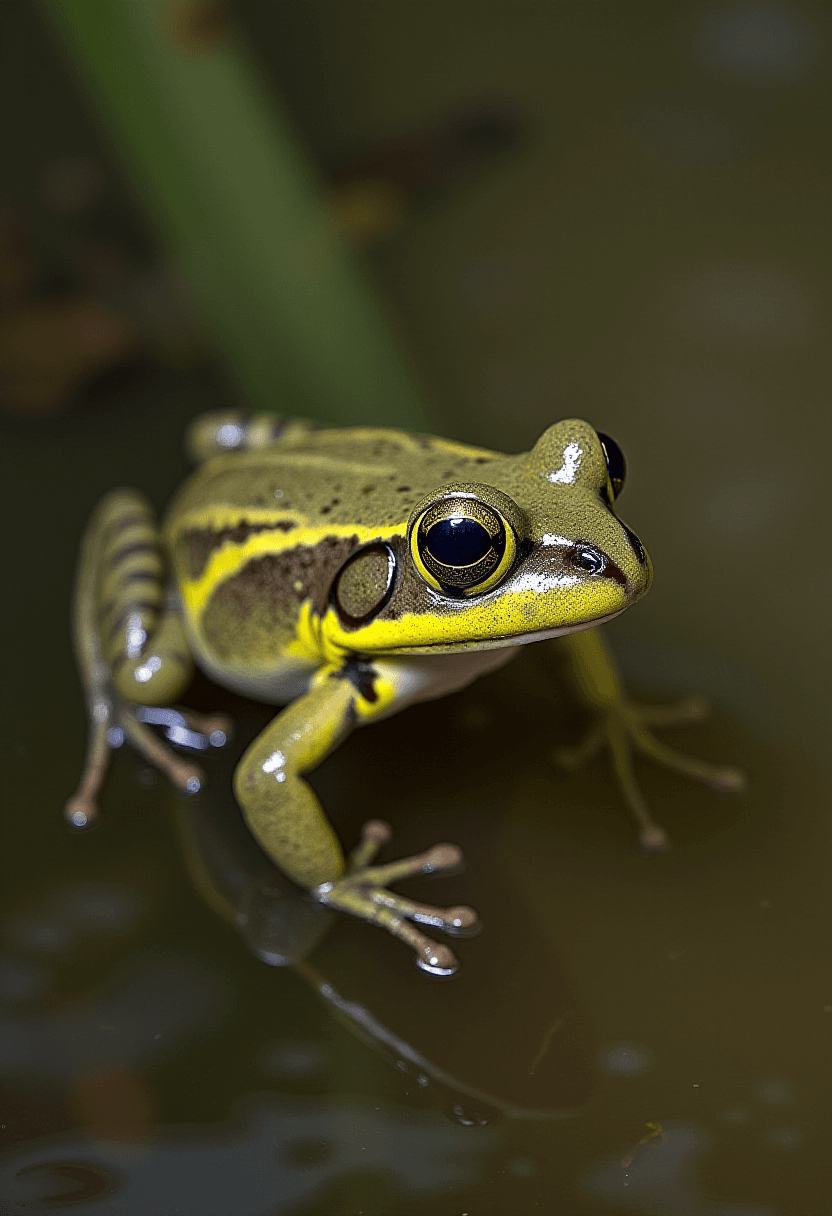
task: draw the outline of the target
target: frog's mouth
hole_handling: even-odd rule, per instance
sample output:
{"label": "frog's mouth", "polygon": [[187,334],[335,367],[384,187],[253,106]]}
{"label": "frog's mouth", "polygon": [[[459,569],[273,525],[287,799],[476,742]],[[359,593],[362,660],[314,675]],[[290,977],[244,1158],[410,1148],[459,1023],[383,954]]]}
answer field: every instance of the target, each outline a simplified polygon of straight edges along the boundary
{"label": "frog's mouth", "polygon": [[385,649],[379,653],[404,655],[458,653],[465,650],[506,649],[516,646],[554,639],[605,624],[624,612],[629,605],[625,605],[605,615],[575,624],[528,632],[467,639],[456,643],[442,643]]}

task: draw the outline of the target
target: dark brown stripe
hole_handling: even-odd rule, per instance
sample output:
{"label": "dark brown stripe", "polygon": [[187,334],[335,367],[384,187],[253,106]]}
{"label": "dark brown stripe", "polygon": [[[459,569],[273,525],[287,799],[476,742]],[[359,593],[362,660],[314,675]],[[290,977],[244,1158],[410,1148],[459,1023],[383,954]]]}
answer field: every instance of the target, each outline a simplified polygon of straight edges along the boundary
{"label": "dark brown stripe", "polygon": [[378,674],[370,661],[356,659],[349,659],[339,670],[335,678],[346,679],[350,682],[362,698],[369,703],[375,703],[378,699],[378,694],[374,684]]}
{"label": "dark brown stripe", "polygon": [[107,566],[112,569],[119,565],[127,558],[140,553],[158,553],[159,549],[158,542],[143,541],[145,542],[136,542],[124,547],[106,559]]}
{"label": "dark brown stripe", "polygon": [[607,557],[607,564],[602,573],[602,577],[608,577],[612,579],[623,586],[627,587],[627,579],[625,575],[618,565],[613,562]]}
{"label": "dark brown stripe", "polygon": [[[132,604],[141,603],[122,594],[116,594],[101,605],[97,612],[97,621],[100,627],[115,611],[141,610],[131,608]],[[153,602],[153,611],[159,611],[162,603],[161,588],[158,600]],[[129,580],[124,579],[125,583]],[[118,591],[121,592],[121,586]]]}
{"label": "dark brown stripe", "polygon": [[291,520],[280,520],[273,523],[256,523],[243,521],[234,526],[218,529],[207,528],[190,530],[183,533],[181,539],[187,550],[188,558],[189,576],[193,579],[200,577],[204,571],[210,555],[227,541],[231,541],[236,544],[241,544],[251,535],[266,531],[289,533],[298,525]]}
{"label": "dark brown stripe", "polygon": [[348,537],[323,537],[312,546],[300,545],[279,552],[250,558],[241,570],[221,583],[212,593],[203,614],[203,635],[210,651],[220,659],[233,658],[237,661],[262,663],[264,638],[274,638],[274,645],[293,636],[296,627],[298,604],[310,598],[314,612],[321,616],[327,609],[330,584],[350,553],[358,544],[358,536]]}
{"label": "dark brown stripe", "polygon": [[[593,551],[603,557],[606,564],[603,570],[593,577],[608,577],[626,587],[628,579],[620,568],[602,548],[587,541],[578,541],[573,549],[567,551],[566,555],[567,561],[574,558],[576,549],[584,547]],[[579,569],[583,569],[579,563],[575,563]]]}
{"label": "dark brown stripe", "polygon": [[152,529],[153,525],[151,520],[147,514],[131,514],[116,520],[108,524],[107,531],[107,539],[109,543],[122,532],[133,527],[140,527]]}
{"label": "dark brown stripe", "polygon": [[152,581],[157,584],[160,580],[158,571],[154,570],[137,570],[129,573],[123,576],[121,581],[124,586],[134,583],[148,581]]}

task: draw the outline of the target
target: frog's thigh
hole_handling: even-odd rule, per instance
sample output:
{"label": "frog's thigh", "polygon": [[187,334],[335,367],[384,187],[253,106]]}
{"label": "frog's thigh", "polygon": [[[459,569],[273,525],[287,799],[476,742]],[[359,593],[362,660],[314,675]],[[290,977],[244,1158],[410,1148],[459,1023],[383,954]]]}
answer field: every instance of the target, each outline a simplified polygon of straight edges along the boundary
{"label": "frog's thigh", "polygon": [[85,542],[76,602],[76,626],[77,648],[82,665],[93,660],[95,649],[89,636],[94,631],[117,691],[128,701],[163,706],[182,692],[191,675],[192,663],[177,604],[167,603],[166,564],[161,540],[149,504],[139,492],[124,489],[107,496],[94,516]]}
{"label": "frog's thigh", "polygon": [[300,775],[314,767],[336,746],[353,725],[356,693],[351,681],[339,674],[329,674],[318,681],[312,689],[281,712],[248,748],[237,768],[234,780],[235,793],[250,829],[271,858],[292,880],[308,888],[337,879],[344,871],[344,860],[339,841],[313,791]]}

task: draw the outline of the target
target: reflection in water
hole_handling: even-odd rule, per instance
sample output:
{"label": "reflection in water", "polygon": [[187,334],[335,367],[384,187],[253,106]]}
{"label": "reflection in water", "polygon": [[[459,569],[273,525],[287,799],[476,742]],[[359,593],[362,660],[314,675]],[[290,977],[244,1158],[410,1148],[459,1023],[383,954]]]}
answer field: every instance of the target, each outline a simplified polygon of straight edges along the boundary
{"label": "reflection in water", "polygon": [[278,1078],[300,1078],[314,1076],[323,1073],[329,1064],[329,1054],[324,1045],[311,1041],[284,1041],[264,1045],[258,1053],[257,1062],[259,1068],[264,1074]]}
{"label": "reflection in water", "polygon": [[808,9],[783,4],[747,2],[707,8],[694,27],[694,50],[703,63],[727,77],[743,80],[747,83],[773,86],[792,83],[816,67],[825,49],[825,31]]}
{"label": "reflection in water", "polygon": [[585,1179],[584,1190],[592,1197],[606,1201],[622,1212],[631,1211],[641,1216],[746,1216],[774,1216],[774,1208],[750,1203],[727,1203],[711,1198],[706,1191],[700,1159],[709,1147],[708,1137],[695,1125],[665,1125],[662,1136],[657,1136],[639,1152],[622,1160],[621,1156],[610,1159],[592,1170]]}
{"label": "reflection in water", "polygon": [[652,1051],[642,1045],[634,1043],[614,1043],[605,1046],[598,1054],[598,1065],[602,1071],[623,1076],[634,1076],[645,1072],[652,1068],[654,1063]]}
{"label": "reflection in water", "polygon": [[125,1063],[145,1065],[175,1050],[221,1024],[231,1005],[228,982],[216,966],[209,967],[191,955],[159,951],[133,957],[107,984],[75,1001],[18,1016],[7,1013],[0,1021],[0,1075],[5,1077],[72,1082],[78,1077],[104,1069],[119,1068]]}
{"label": "reflection in water", "polygon": [[773,1106],[790,1106],[796,1104],[797,1096],[794,1085],[788,1079],[780,1077],[764,1077],[754,1084],[752,1092],[756,1100],[763,1104]]}
{"label": "reflection in water", "polygon": [[[199,796],[177,803],[177,817],[188,867],[195,885],[213,909],[236,926],[250,950],[270,966],[291,966],[317,994],[337,1020],[413,1080],[417,1089],[436,1088],[434,1102],[464,1126],[485,1126],[497,1111],[510,1117],[550,1118],[583,1100],[580,1077],[588,1076],[580,1021],[561,985],[553,958],[547,959],[545,984],[541,982],[534,946],[518,953],[507,941],[504,956],[490,951],[477,968],[474,962],[440,992],[410,967],[401,972],[401,960],[394,954],[396,971],[388,971],[383,961],[389,942],[378,940],[365,968],[327,937],[336,922],[342,939],[353,929],[288,881],[253,840],[232,797],[230,775],[237,758],[232,751],[214,757],[208,783]],[[271,1070],[286,1076],[314,1067],[314,1059],[290,1044],[270,1047]],[[511,993],[535,981],[542,1006],[530,1015],[518,1009]],[[540,1027],[546,1000],[567,1003]],[[486,1008],[492,1015],[481,1038],[482,1019],[475,1015]],[[501,916],[507,927],[511,914],[497,895]],[[504,1017],[514,1030],[510,1036],[499,1035]],[[488,891],[477,895],[487,901]]]}
{"label": "reflection in water", "polygon": [[8,955],[0,955],[0,1006],[10,1006],[29,1003],[42,995],[48,983],[48,974],[46,969],[41,963]]}
{"label": "reflection in water", "polygon": [[713,110],[711,101],[704,102],[695,95],[689,96],[673,92],[646,95],[633,104],[629,121],[645,145],[675,166],[703,170],[728,163],[737,158],[748,154],[758,140],[758,135],[745,114]]}
{"label": "reflection in water", "polygon": [[14,1195],[17,1208],[57,1208],[71,1205],[72,1210],[79,1211],[78,1205],[89,1200],[95,1200],[105,1192],[112,1195],[118,1188],[118,1182],[115,1175],[90,1163],[79,1165],[72,1162],[46,1162],[28,1165],[18,1170],[13,1179],[8,1196]]}
{"label": "reflection in water", "polygon": [[123,884],[107,883],[86,883],[56,889],[46,900],[24,912],[10,916],[4,922],[4,937],[19,948],[49,954],[72,947],[85,938],[93,936],[118,936],[131,930],[138,922],[145,911],[143,899],[136,890]]}
{"label": "reflection in water", "polygon": [[768,1146],[778,1149],[789,1150],[802,1147],[805,1141],[805,1135],[801,1128],[790,1126],[784,1126],[770,1129],[765,1134],[765,1141]]}
{"label": "reflection in water", "polygon": [[[380,1100],[371,1103],[332,1097],[323,1111],[318,1100],[305,1101],[274,1096],[247,1103],[232,1125],[191,1130],[163,1128],[141,1146],[90,1143],[87,1138],[73,1134],[41,1140],[0,1166],[0,1191],[15,1207],[55,1193],[55,1172],[68,1163],[82,1177],[85,1170],[125,1177],[123,1188],[115,1196],[99,1192],[89,1207],[73,1202],[71,1211],[92,1216],[156,1216],[173,1211],[182,1216],[271,1216],[295,1210],[349,1171],[367,1172],[367,1197],[378,1193],[378,1175],[394,1183],[405,1200],[425,1199],[474,1183],[482,1176],[485,1161],[499,1143],[499,1132],[480,1128],[476,1137],[430,1112],[409,1111]],[[63,1196],[76,1200],[68,1185]],[[33,1179],[39,1187],[33,1198]]]}

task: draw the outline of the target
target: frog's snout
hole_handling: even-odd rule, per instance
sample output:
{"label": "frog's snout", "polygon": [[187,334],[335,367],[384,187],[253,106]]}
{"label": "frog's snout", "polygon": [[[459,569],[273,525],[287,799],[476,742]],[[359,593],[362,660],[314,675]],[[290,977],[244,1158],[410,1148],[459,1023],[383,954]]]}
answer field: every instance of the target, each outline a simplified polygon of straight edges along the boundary
{"label": "frog's snout", "polygon": [[640,577],[629,580],[629,587],[628,587],[630,603],[634,603],[645,595],[650,589],[653,579],[653,573],[652,564],[648,561],[646,567]]}
{"label": "frog's snout", "polygon": [[636,558],[635,569],[628,574],[627,581],[628,598],[632,604],[648,592],[653,582],[653,567],[649,557],[637,536],[626,526],[622,524],[630,546]]}

